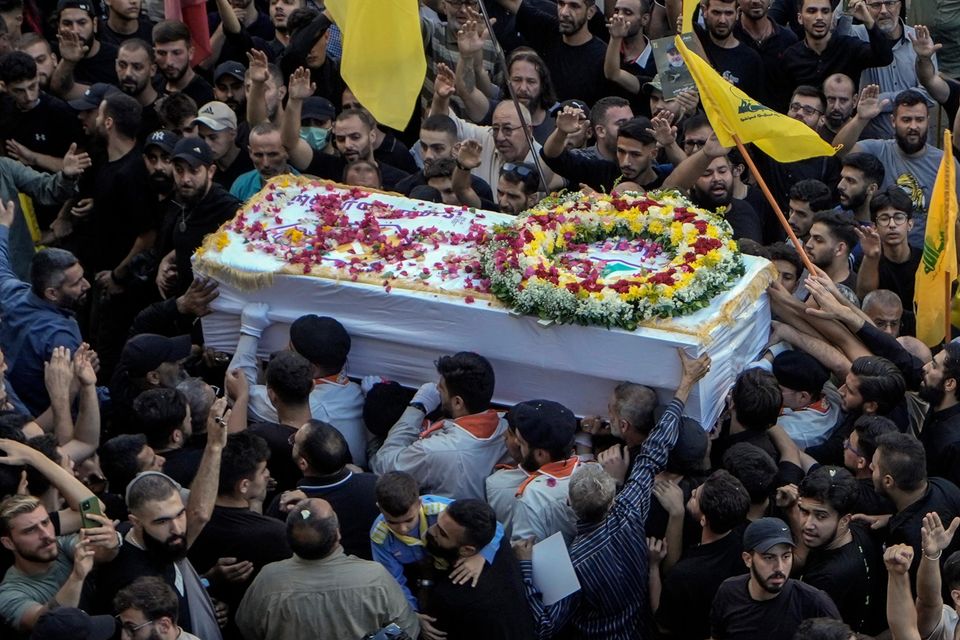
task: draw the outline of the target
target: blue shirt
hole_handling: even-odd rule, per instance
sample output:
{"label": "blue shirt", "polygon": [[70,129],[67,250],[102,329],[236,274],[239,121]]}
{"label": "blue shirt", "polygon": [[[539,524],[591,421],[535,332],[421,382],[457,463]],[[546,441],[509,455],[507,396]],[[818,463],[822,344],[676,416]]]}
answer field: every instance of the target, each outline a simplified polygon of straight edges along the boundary
{"label": "blue shirt", "polygon": [[7,379],[19,397],[34,416],[42,413],[50,404],[44,381],[44,364],[50,357],[55,347],[63,346],[75,352],[82,340],[73,311],[58,306],[35,295],[30,285],[17,278],[11,267],[8,243],[9,237],[9,228],[0,224],[0,347],[4,354],[8,368]]}
{"label": "blue shirt", "polygon": [[578,534],[570,548],[570,557],[581,586],[579,591],[549,606],[544,605],[541,595],[534,585],[531,561],[520,561],[526,597],[536,621],[537,637],[543,639],[554,637],[569,624],[578,638],[602,640],[633,640],[652,637],[649,629],[650,617],[648,597],[648,552],[646,543],[645,526],[655,474],[665,465],[669,451],[676,443],[683,404],[675,398],[667,407],[656,428],[642,445],[640,457],[633,465],[630,476],[603,521],[597,524],[578,523]]}
{"label": "blue shirt", "polygon": [[[234,181],[230,188],[230,193],[243,202],[245,202],[260,191],[263,187],[265,183],[258,170],[254,169],[238,176]],[[288,173],[295,175],[301,175],[296,169],[288,166]]]}
{"label": "blue shirt", "polygon": [[[382,564],[397,581],[403,590],[405,596],[414,610],[418,610],[418,604],[407,585],[403,567],[408,564],[417,563],[426,556],[426,548],[418,542],[426,532],[420,532],[420,522],[406,535],[410,538],[417,539],[418,544],[408,544],[402,540],[388,527],[382,514],[375,521],[371,529],[371,546],[373,559]],[[436,523],[440,513],[454,501],[445,497],[433,495],[421,495],[422,512],[426,515],[427,528]],[[498,521],[493,539],[479,552],[488,564],[492,564],[504,533],[502,526]]]}

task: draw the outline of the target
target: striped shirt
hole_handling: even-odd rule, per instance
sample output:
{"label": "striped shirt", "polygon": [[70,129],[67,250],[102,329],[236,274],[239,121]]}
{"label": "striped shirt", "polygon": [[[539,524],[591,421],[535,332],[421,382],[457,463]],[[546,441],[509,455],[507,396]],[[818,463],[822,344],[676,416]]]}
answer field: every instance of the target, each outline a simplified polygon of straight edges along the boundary
{"label": "striped shirt", "polygon": [[668,406],[656,427],[642,445],[641,452],[622,491],[617,496],[610,511],[602,522],[595,524],[578,523],[578,533],[570,548],[570,556],[581,586],[581,590],[547,607],[533,583],[532,562],[521,561],[526,597],[536,619],[537,637],[543,639],[554,637],[569,624],[581,639],[632,640],[651,637],[648,592],[648,552],[646,544],[645,526],[655,474],[665,465],[669,451],[676,443],[683,403],[675,398]]}

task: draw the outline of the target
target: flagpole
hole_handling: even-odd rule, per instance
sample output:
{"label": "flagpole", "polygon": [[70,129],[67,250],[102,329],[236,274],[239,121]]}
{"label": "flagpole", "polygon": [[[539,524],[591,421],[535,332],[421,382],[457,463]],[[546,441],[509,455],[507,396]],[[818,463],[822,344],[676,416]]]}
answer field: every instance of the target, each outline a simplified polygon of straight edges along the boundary
{"label": "flagpole", "polygon": [[952,292],[952,282],[950,273],[946,271],[945,288],[945,325],[944,344],[950,343],[952,336],[952,321],[951,314]]}
{"label": "flagpole", "polygon": [[776,200],[773,196],[742,141],[736,133],[731,133],[733,140],[748,166],[758,185],[776,214],[809,274],[814,275],[816,271],[805,251],[803,245],[794,233]]}

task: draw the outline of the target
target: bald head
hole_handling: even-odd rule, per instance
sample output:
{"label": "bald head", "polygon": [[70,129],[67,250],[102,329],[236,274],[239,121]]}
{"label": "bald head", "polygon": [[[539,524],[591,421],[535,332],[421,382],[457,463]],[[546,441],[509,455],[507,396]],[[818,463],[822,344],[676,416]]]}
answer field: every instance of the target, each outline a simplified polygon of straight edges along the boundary
{"label": "bald head", "polygon": [[932,350],[918,338],[911,336],[899,336],[897,339],[901,346],[912,355],[924,363],[929,363],[933,358]]}
{"label": "bald head", "polygon": [[290,548],[299,557],[309,560],[321,559],[330,555],[339,548],[340,536],[338,518],[331,505],[323,499],[316,498],[300,501],[287,516],[287,537]]}

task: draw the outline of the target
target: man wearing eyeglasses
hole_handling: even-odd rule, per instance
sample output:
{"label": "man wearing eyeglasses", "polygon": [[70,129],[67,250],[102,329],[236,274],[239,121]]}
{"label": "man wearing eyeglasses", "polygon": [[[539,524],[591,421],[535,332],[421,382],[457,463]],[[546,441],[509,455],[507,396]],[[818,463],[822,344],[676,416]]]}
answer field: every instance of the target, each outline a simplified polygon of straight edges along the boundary
{"label": "man wearing eyeglasses", "polygon": [[[908,89],[916,89],[927,95],[919,80],[916,68],[917,55],[911,42],[917,37],[914,27],[905,24],[899,16],[903,0],[866,0],[867,10],[874,19],[877,27],[890,42],[894,60],[892,64],[864,69],[858,81],[861,87],[873,84],[880,86],[881,98],[889,101],[880,115],[871,121],[862,137],[883,139],[892,137],[894,132],[890,119],[886,116],[892,109],[892,100],[898,92]],[[853,25],[850,17],[844,16],[839,19],[836,29],[837,34],[848,34],[868,43],[870,37],[865,24]],[[935,70],[938,68],[937,57],[934,53],[929,59]]]}
{"label": "man wearing eyeglasses", "polygon": [[781,100],[772,104],[776,108],[781,108],[787,104],[786,98],[787,92],[800,85],[820,86],[827,77],[835,73],[841,73],[858,80],[866,68],[889,65],[894,59],[891,42],[880,29],[864,0],[851,0],[849,10],[852,15],[861,21],[867,30],[868,41],[864,42],[858,38],[833,32],[834,8],[830,0],[801,0],[798,17],[804,32],[804,38],[784,51],[781,58],[780,92]]}
{"label": "man wearing eyeglasses", "polygon": [[914,226],[912,202],[899,186],[892,185],[873,196],[870,208],[873,227],[862,227],[857,229],[863,251],[863,258],[857,280],[857,293],[862,297],[875,290],[882,289],[892,291],[899,297],[904,309],[901,321],[903,335],[913,335],[915,324],[913,309],[915,274],[922,257],[922,249],[908,245],[909,232]]}
{"label": "man wearing eyeglasses", "polygon": [[178,625],[179,605],[175,592],[162,579],[155,577],[141,577],[118,592],[114,600],[114,607],[117,612],[116,618],[120,626],[122,640],[200,640],[197,636],[185,631]]}

